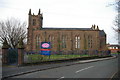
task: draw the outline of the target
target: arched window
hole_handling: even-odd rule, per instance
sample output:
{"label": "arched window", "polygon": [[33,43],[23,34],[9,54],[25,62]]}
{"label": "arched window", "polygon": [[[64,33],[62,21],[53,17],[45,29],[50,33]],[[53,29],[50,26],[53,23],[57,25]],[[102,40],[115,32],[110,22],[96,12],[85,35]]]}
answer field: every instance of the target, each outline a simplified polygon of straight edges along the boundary
{"label": "arched window", "polygon": [[80,37],[79,36],[75,36],[75,48],[80,48]]}
{"label": "arched window", "polygon": [[36,35],[36,49],[39,49],[40,45],[40,35]]}
{"label": "arched window", "polygon": [[48,39],[51,44],[51,48],[54,47],[54,36],[53,35],[49,35]]}
{"label": "arched window", "polygon": [[64,35],[62,37],[62,48],[66,48],[66,45],[67,37],[68,36]]}
{"label": "arched window", "polygon": [[75,38],[75,48],[77,48],[77,47],[78,43],[77,45],[78,40],[77,39],[77,35]]}
{"label": "arched window", "polygon": [[80,48],[80,37],[78,35],[78,48]]}
{"label": "arched window", "polygon": [[52,47],[54,47],[54,44],[55,38],[56,37],[52,36],[51,40],[52,44],[51,42]]}
{"label": "arched window", "polygon": [[88,37],[88,48],[92,48],[92,36],[90,34]]}
{"label": "arched window", "polygon": [[41,38],[39,34],[38,39],[38,49],[40,47],[41,43]]}
{"label": "arched window", "polygon": [[50,43],[52,41],[52,37],[53,36],[49,35],[48,40]]}

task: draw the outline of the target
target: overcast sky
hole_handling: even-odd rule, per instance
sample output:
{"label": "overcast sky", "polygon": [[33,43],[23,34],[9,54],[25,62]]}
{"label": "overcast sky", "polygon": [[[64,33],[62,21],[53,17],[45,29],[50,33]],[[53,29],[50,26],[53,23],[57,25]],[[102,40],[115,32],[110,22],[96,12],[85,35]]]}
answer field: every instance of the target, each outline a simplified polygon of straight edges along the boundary
{"label": "overcast sky", "polygon": [[114,23],[115,17],[117,12],[116,12],[114,7],[113,6],[107,7],[107,6],[115,1],[116,0],[0,0],[0,20],[4,20],[8,18],[14,17],[27,22],[28,18],[28,12],[31,7],[32,13],[37,14],[40,7],[42,14],[43,12],[43,27],[55,27],[68,28],[66,27],[73,28],[89,28],[94,24],[98,25],[100,29],[105,31],[107,35],[107,43],[116,44],[117,44],[117,39],[115,35],[115,33],[112,28],[113,26],[114,28]]}

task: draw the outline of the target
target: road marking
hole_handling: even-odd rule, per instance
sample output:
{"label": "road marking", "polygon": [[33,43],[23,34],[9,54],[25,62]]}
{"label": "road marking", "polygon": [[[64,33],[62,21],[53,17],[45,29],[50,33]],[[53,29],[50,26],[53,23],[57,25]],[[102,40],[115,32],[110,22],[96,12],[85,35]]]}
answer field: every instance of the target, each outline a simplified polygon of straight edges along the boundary
{"label": "road marking", "polygon": [[116,75],[118,71],[113,74],[112,75],[109,80],[112,80],[115,75],[115,73]]}
{"label": "road marking", "polygon": [[64,76],[62,77],[61,77],[58,79],[56,80],[59,80],[65,78]]}
{"label": "road marking", "polygon": [[77,73],[81,71],[86,70],[95,66],[91,66],[77,71],[74,73]]}

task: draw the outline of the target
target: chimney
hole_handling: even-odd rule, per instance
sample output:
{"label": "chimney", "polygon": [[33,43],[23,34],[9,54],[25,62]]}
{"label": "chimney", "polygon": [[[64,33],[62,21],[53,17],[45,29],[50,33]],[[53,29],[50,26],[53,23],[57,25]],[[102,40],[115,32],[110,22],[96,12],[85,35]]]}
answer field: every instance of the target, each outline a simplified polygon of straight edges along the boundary
{"label": "chimney", "polygon": [[98,24],[96,30],[99,30]]}

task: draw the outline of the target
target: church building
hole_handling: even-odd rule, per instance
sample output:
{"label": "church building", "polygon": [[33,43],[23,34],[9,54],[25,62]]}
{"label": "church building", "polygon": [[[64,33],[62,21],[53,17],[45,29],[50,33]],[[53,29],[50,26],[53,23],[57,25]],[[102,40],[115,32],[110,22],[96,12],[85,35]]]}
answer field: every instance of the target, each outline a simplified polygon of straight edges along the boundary
{"label": "church building", "polygon": [[28,22],[28,28],[27,45],[26,50],[28,51],[32,51],[39,52],[40,50],[40,46],[41,42],[50,42],[51,44],[51,54],[57,54],[57,53],[59,54],[60,52],[64,54],[74,54],[79,53],[80,50],[103,50],[106,46],[106,32],[105,34],[104,30],[100,30],[98,26],[94,25],[93,25],[89,28],[45,28],[41,25],[43,25],[43,16],[40,11],[40,8],[37,15],[31,14],[31,10],[30,8],[28,15],[29,17]]}

